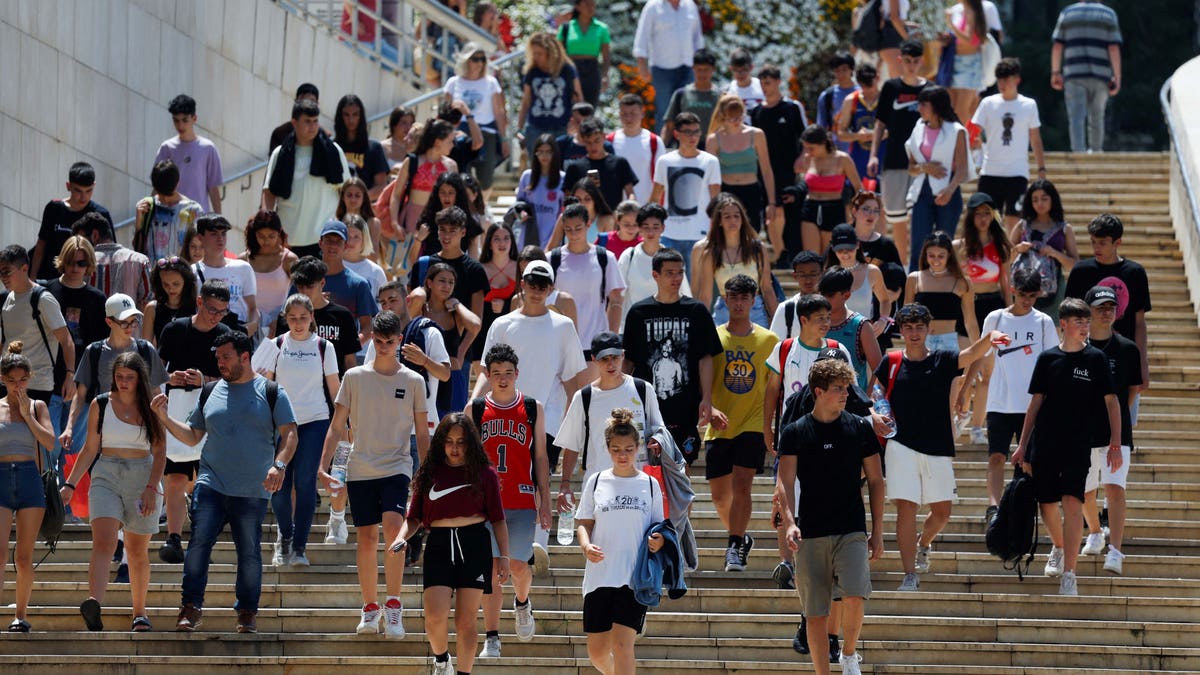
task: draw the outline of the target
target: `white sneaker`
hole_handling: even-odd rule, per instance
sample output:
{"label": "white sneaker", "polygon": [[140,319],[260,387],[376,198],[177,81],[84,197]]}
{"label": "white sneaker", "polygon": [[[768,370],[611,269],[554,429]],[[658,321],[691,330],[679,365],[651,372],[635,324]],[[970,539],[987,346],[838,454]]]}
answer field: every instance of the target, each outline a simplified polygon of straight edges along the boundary
{"label": "white sneaker", "polygon": [[1116,575],[1123,575],[1123,562],[1125,555],[1110,545],[1103,566],[1104,570]]}
{"label": "white sneaker", "polygon": [[402,620],[402,604],[398,601],[393,599],[384,604],[384,615],[385,637],[389,639],[403,639],[406,635]]}
{"label": "white sneaker", "polygon": [[361,619],[356,629],[356,633],[362,635],[377,635],[380,631],[379,626],[382,612],[378,604],[374,603],[370,603],[362,608]]}
{"label": "white sneaker", "polygon": [[325,544],[345,544],[348,539],[348,530],[344,518],[332,518],[328,521],[327,528],[327,533],[325,539]]}
{"label": "white sneaker", "polygon": [[1076,573],[1067,571],[1062,573],[1060,582],[1059,595],[1068,596],[1078,596]]}
{"label": "white sneaker", "polygon": [[1099,555],[1103,552],[1105,544],[1103,532],[1102,533],[1088,534],[1085,543],[1080,552],[1081,556]]}
{"label": "white sneaker", "polygon": [[501,654],[501,642],[499,636],[489,636],[485,638],[485,642],[483,647],[477,658],[500,658]]}
{"label": "white sneaker", "polygon": [[522,641],[528,641],[532,639],[536,633],[536,626],[532,611],[532,606],[527,597],[527,603],[523,606],[516,604],[514,598],[514,607],[516,630],[517,637]]}
{"label": "white sneaker", "polygon": [[915,569],[917,573],[922,574],[927,573],[930,568],[930,558],[931,546],[919,546],[916,554],[915,563]]}
{"label": "white sneaker", "polygon": [[849,656],[843,654],[839,656],[838,662],[841,666],[843,675],[861,675],[861,671],[860,664],[862,660],[861,654],[857,653]]}
{"label": "white sneaker", "polygon": [[291,565],[293,555],[291,547],[293,541],[289,540],[276,540],[274,547],[274,551],[272,559],[272,564],[276,567],[281,567]]}
{"label": "white sneaker", "polygon": [[431,670],[431,675],[456,675],[453,666],[453,657],[450,657],[447,661],[443,662],[434,661]]}
{"label": "white sneaker", "polygon": [[984,445],[988,442],[984,428],[980,427],[971,427],[969,431],[970,439],[970,443],[977,445]]}
{"label": "white sneaker", "polygon": [[310,563],[306,556],[306,551],[293,551],[290,563],[291,567],[309,567]]}
{"label": "white sneaker", "polygon": [[1053,547],[1048,557],[1044,570],[1044,575],[1048,577],[1059,577],[1063,575],[1064,549],[1057,547]]}
{"label": "white sneaker", "polygon": [[550,567],[548,551],[545,547],[535,541],[532,545],[534,562],[534,576],[543,576],[547,574]]}
{"label": "white sneaker", "polygon": [[915,573],[905,573],[902,583],[897,590],[900,591],[915,591],[919,590],[919,576]]}

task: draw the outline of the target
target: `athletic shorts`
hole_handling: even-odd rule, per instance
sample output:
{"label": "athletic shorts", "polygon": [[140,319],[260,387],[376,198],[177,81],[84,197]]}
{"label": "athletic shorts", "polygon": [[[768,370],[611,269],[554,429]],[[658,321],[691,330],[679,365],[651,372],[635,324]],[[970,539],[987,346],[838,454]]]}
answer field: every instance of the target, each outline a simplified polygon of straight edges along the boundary
{"label": "athletic shorts", "polygon": [[1062,501],[1063,496],[1072,496],[1083,502],[1089,469],[1087,465],[1071,465],[1063,466],[1056,464],[1035,463],[1032,464],[1035,494],[1039,504],[1057,503]]}
{"label": "athletic shorts", "polygon": [[598,588],[585,595],[583,607],[583,625],[585,633],[602,633],[611,630],[614,624],[625,626],[639,632],[644,624],[647,607],[638,603],[631,588],[627,585],[619,588],[605,587]]}
{"label": "athletic shorts", "polygon": [[988,446],[988,453],[1009,456],[1011,445],[1014,441],[1018,441],[1023,428],[1025,413],[1011,413],[989,412],[986,415]]}
{"label": "athletic shorts", "polygon": [[492,579],[491,533],[483,522],[460,527],[439,527],[431,528],[425,542],[423,558],[423,588],[446,587],[453,589],[477,589],[492,593]]}
{"label": "athletic shorts", "polygon": [[714,439],[706,442],[706,454],[705,477],[711,479],[730,475],[735,467],[754,469],[757,474],[763,474],[766,448],[763,432],[744,432],[731,439]]}
{"label": "athletic shorts", "polygon": [[872,590],[869,566],[869,552],[866,533],[861,532],[840,535],[833,535],[801,540],[795,556],[795,573],[796,587],[806,616],[829,616],[833,598],[857,597],[868,598]]}
{"label": "athletic shorts", "polygon": [[803,204],[802,221],[815,223],[821,231],[829,232],[837,225],[846,222],[846,215],[844,202],[840,199],[832,200],[814,200],[808,197]]}
{"label": "athletic shorts", "polygon": [[406,515],[409,493],[410,477],[404,474],[397,474],[392,476],[365,480],[347,481],[347,494],[354,523],[356,527],[376,525],[382,522],[382,514],[387,511]]}
{"label": "athletic shorts", "polygon": [[[536,509],[519,509],[511,510],[505,509],[505,520],[507,527],[510,552],[509,556],[511,560],[520,561],[527,561],[533,553],[532,546],[537,525],[537,514]],[[485,523],[491,539],[491,550],[493,558],[500,556],[500,551],[494,536],[494,530],[491,522]]]}
{"label": "athletic shorts", "polygon": [[958,500],[952,457],[927,455],[909,448],[891,438],[887,443],[885,457],[887,467],[886,486],[887,500],[903,500],[919,504],[926,504]]}
{"label": "athletic shorts", "polygon": [[1091,492],[1095,490],[1101,485],[1111,485],[1125,488],[1130,467],[1131,453],[1131,446],[1121,445],[1122,466],[1115,472],[1108,467],[1107,460],[1108,446],[1093,448],[1091,455],[1091,463],[1085,484],[1085,492]]}
{"label": "athletic shorts", "polygon": [[194,479],[198,475],[199,460],[176,462],[167,457],[164,472],[164,476],[173,474],[186,476],[189,481]]}
{"label": "athletic shorts", "polygon": [[997,176],[983,175],[979,177],[977,191],[991,196],[997,207],[1003,214],[1011,216],[1018,216],[1021,210],[1024,196],[1029,181],[1026,177],[1014,176]]}
{"label": "athletic shorts", "polygon": [[879,182],[882,195],[884,211],[889,220],[894,219],[904,220],[908,218],[909,208],[907,201],[907,195],[911,179],[906,167],[897,169],[881,169],[879,176]]}
{"label": "athletic shorts", "polygon": [[698,458],[701,442],[696,423],[676,425],[667,424],[667,429],[686,460],[689,466]]}
{"label": "athletic shorts", "polygon": [[129,533],[144,535],[153,535],[159,532],[159,517],[163,497],[156,494],[154,507],[148,515],[141,515],[139,508],[145,488],[149,481],[153,456],[135,459],[101,456],[92,468],[88,499],[89,521],[93,522],[99,518],[113,518],[119,521]]}

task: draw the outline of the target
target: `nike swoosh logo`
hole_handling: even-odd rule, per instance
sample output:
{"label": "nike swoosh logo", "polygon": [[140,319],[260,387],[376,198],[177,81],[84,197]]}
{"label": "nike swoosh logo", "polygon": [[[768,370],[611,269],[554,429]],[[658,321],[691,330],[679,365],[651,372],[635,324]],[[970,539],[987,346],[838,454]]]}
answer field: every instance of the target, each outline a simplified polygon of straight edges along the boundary
{"label": "nike swoosh logo", "polygon": [[1013,347],[1006,349],[997,349],[997,356],[1002,356],[1016,351],[1023,350],[1028,347],[1032,347],[1032,342],[1031,344]]}
{"label": "nike swoosh logo", "polygon": [[897,111],[902,110],[909,108],[915,107],[919,101],[913,100],[914,101],[903,103],[903,104],[898,101],[894,101],[892,105],[893,109]]}
{"label": "nike swoosh logo", "polygon": [[429,499],[433,500],[437,500],[446,495],[466,487],[468,486],[464,484],[440,491],[435,488],[431,487],[429,494]]}

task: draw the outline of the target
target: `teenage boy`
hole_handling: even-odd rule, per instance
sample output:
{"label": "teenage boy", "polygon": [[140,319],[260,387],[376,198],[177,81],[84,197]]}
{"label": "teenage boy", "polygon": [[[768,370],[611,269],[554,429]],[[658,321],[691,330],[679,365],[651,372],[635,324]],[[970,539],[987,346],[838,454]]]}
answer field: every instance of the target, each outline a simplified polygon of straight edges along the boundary
{"label": "teenage boy", "polygon": [[[619,333],[623,333],[626,317],[631,307],[638,302],[652,296],[657,289],[652,273],[653,256],[664,247],[661,239],[664,232],[668,212],[659,204],[652,201],[638,208],[636,220],[641,242],[623,252],[618,261],[618,267],[625,284]],[[685,276],[682,282],[681,293],[686,296],[691,296],[690,286]]]}
{"label": "teenage boy", "polygon": [[[983,357],[993,345],[1003,348],[1011,342],[1008,336],[996,330],[986,333],[967,349],[959,351],[930,351],[925,343],[933,316],[925,306],[913,303],[902,307],[896,315],[904,349],[891,355],[876,368],[873,378],[888,392],[898,433],[886,443],[884,463],[887,467],[887,495],[897,508],[897,543],[905,575],[898,591],[916,591],[919,587],[918,573],[929,572],[932,542],[948,522],[957,493],[953,467],[955,449],[949,407],[951,384],[970,364]],[[931,506],[918,541],[916,530],[916,518],[919,507],[924,504]]]}
{"label": "teenage boy", "polygon": [[66,185],[68,196],[62,199],[53,199],[46,204],[37,236],[37,241],[31,253],[31,278],[47,279],[55,276],[54,261],[66,240],[73,235],[73,224],[89,213],[96,212],[108,223],[110,230],[113,226],[112,216],[105,207],[92,200],[96,181],[94,168],[86,162],[76,162],[69,169]]}
{"label": "teenage boy", "polygon": [[[1036,271],[1025,269],[1016,271],[1013,276],[1013,305],[990,312],[982,323],[981,333],[986,334],[993,330],[1001,330],[1012,337],[1012,344],[998,347],[984,358],[972,363],[966,373],[965,381],[972,382],[977,374],[991,363],[992,374],[989,380],[986,410],[988,453],[986,480],[988,503],[984,517],[985,527],[995,517],[1004,485],[1004,474],[1012,443],[1019,439],[1030,400],[1029,385],[1037,359],[1042,352],[1058,344],[1058,332],[1051,318],[1034,307],[1041,290],[1040,277]],[[969,388],[964,387],[960,393],[959,408],[965,409]]]}
{"label": "teenage boy", "polygon": [[[1116,215],[1104,213],[1095,217],[1087,226],[1094,257],[1080,261],[1073,267],[1067,280],[1065,298],[1083,298],[1087,291],[1098,284],[1113,287],[1118,297],[1116,318],[1112,326],[1114,331],[1135,342],[1141,354],[1141,384],[1134,387],[1138,395],[1150,386],[1148,360],[1146,312],[1151,311],[1151,302],[1145,269],[1138,263],[1120,256],[1118,251],[1123,235],[1123,224]],[[1136,426],[1139,400],[1135,397],[1131,407],[1131,422]]]}
{"label": "teenage boy", "polygon": [[836,52],[826,63],[835,82],[821,92],[817,101],[817,124],[833,133],[837,149],[849,152],[849,143],[837,137],[837,113],[842,109],[844,101],[859,89],[854,78],[855,59],[849,52]]}
{"label": "teenage boy", "polygon": [[1121,466],[1115,470],[1106,463],[1105,447],[1093,447],[1087,481],[1083,509],[1089,533],[1080,555],[1097,555],[1104,551],[1104,535],[1100,525],[1096,489],[1103,483],[1109,523],[1109,545],[1104,564],[1105,571],[1118,575],[1122,574],[1124,555],[1121,551],[1126,514],[1126,483],[1131,459],[1132,431],[1130,404],[1134,388],[1141,383],[1140,354],[1135,343],[1112,330],[1118,300],[1116,292],[1108,286],[1096,286],[1088,291],[1084,300],[1091,310],[1091,326],[1089,344],[1104,353],[1112,375],[1121,418]]}
{"label": "teenage boy", "polygon": [[[789,547],[796,552],[796,585],[807,622],[811,624],[807,640],[816,674],[829,674],[830,643],[825,636],[839,627],[828,625],[834,593],[840,595],[842,643],[838,660],[844,673],[860,673],[860,657],[856,650],[864,615],[864,601],[871,593],[869,563],[880,558],[884,550],[882,535],[884,500],[884,486],[879,445],[870,421],[844,410],[854,376],[850,366],[836,359],[824,359],[814,365],[808,377],[815,398],[813,410],[796,422],[786,426],[781,437],[778,482],[784,493],[782,501],[782,524]],[[867,478],[872,524],[868,538],[861,492],[861,476]]]}
{"label": "teenage boy", "polygon": [[170,159],[179,169],[179,191],[199,204],[203,212],[221,213],[220,188],[223,182],[221,161],[217,148],[209,139],[199,136],[194,129],[197,121],[196,100],[185,94],[181,94],[169,101],[168,108],[177,135],[164,141],[160,146],[155,158],[155,164]]}
{"label": "teenage boy", "polygon": [[726,93],[731,93],[741,98],[745,106],[746,114],[745,123],[750,124],[750,115],[754,109],[763,104],[765,95],[759,78],[752,76],[753,66],[753,59],[749,51],[743,48],[737,48],[730,55],[730,68],[732,79],[726,89]]}
{"label": "teenage boy", "polygon": [[[1113,475],[1122,469],[1124,461],[1121,445],[1121,416],[1108,359],[1103,352],[1087,343],[1091,320],[1091,311],[1086,303],[1076,298],[1068,298],[1060,305],[1059,318],[1062,342],[1039,355],[1028,390],[1032,396],[1017,449],[1011,461],[1034,477],[1034,487],[1042,518],[1053,544],[1043,573],[1050,577],[1061,577],[1059,595],[1078,595],[1075,570],[1077,559],[1076,542],[1080,541],[1083,526],[1082,509],[1090,470],[1102,470],[1091,466],[1092,448],[1101,445],[1104,464]],[[1057,505],[1060,501],[1062,505],[1062,518]]]}
{"label": "teenage boy", "polygon": [[823,266],[823,259],[821,255],[811,251],[802,250],[791,259],[792,277],[798,286],[798,292],[791,298],[779,304],[772,319],[770,330],[782,339],[789,338],[800,333],[801,327],[800,318],[796,311],[797,304],[802,297],[818,293]]}
{"label": "teenage boy", "polygon": [[[883,358],[875,330],[869,318],[848,309],[846,303],[852,292],[854,276],[850,269],[836,266],[827,270],[822,276],[818,286],[819,293],[829,301],[831,307],[830,316],[830,328],[826,336],[845,346],[851,354],[851,364],[856,374],[856,385],[865,390],[870,376]],[[891,307],[888,301],[881,310],[882,322],[890,320]],[[838,234],[835,230],[832,247],[837,250]],[[850,237],[855,237],[851,228]]]}
{"label": "teenage boy", "polygon": [[[588,212],[582,204],[571,204],[564,210],[561,220],[566,243],[551,253],[551,266],[555,268],[556,288],[569,293],[576,301],[576,324],[579,347],[587,360],[592,337],[605,330],[615,331],[620,327],[621,301],[625,283],[617,267],[617,262],[611,251],[587,242]],[[592,379],[596,374],[589,369],[588,378]]]}
{"label": "teenage boy", "polygon": [[[698,458],[700,446],[698,427],[707,424],[712,414],[713,359],[723,351],[711,315],[703,304],[680,293],[684,275],[684,256],[673,248],[663,248],[655,254],[652,263],[652,275],[658,287],[654,295],[633,305],[627,315],[623,341],[626,357],[622,367],[625,372],[652,383],[658,397],[664,423],[689,465]],[[688,125],[676,125],[686,130]]]}
{"label": "teenage boy", "polygon": [[74,399],[75,345],[57,299],[43,287],[35,283],[30,276],[30,262],[26,248],[14,244],[0,250],[0,282],[6,290],[0,296],[0,355],[7,354],[9,342],[20,341],[25,345],[23,353],[29,360],[32,367],[27,393],[31,399],[49,403],[54,392],[54,372],[57,355],[61,349],[66,376],[60,392],[64,402]]}
{"label": "teenage boy", "polygon": [[[588,150],[582,142],[581,133],[581,126],[584,121],[592,118],[595,113],[595,107],[590,103],[581,101],[572,105],[572,111],[568,123],[566,133],[557,137],[556,142],[559,147],[561,164],[565,167],[567,162],[585,157]],[[606,140],[604,144],[604,150],[610,154],[613,150],[612,144]]]}
{"label": "teenage boy", "polygon": [[203,210],[201,205],[185,196],[178,188],[180,177],[179,166],[169,159],[157,161],[152,169],[150,177],[153,194],[139,201],[136,206],[137,222],[133,239],[133,248],[155,261],[177,255],[182,248],[187,230],[192,227]]}
{"label": "teenage boy", "polygon": [[[869,159],[880,93],[877,67],[865,62],[856,68],[855,75],[857,90],[845,97],[836,118],[836,126],[839,138],[847,142],[849,153],[860,175],[864,180],[864,189],[877,189],[875,185],[867,188],[867,164]],[[882,218],[876,223],[881,235],[886,227],[886,221]]]}
{"label": "teenage boy", "polygon": [[[268,154],[269,155],[277,148],[282,145],[287,136],[294,131],[294,126],[291,120],[288,120],[273,129],[270,136]],[[319,105],[319,90],[317,86],[311,83],[302,83],[297,88],[294,99],[295,102],[306,100]]]}
{"label": "teenage boy", "polygon": [[765,377],[767,357],[780,340],[774,333],[750,321],[750,310],[758,294],[758,284],[747,275],[737,274],[724,283],[726,303],[729,309],[729,322],[716,328],[723,350],[714,358],[713,407],[724,415],[723,423],[710,424],[705,436],[706,450],[705,476],[711,488],[713,504],[728,534],[724,571],[744,571],[755,540],[747,531],[752,509],[752,486],[755,475],[763,473],[767,447],[764,439],[763,404],[769,378]]}
{"label": "teenage boy", "polygon": [[[621,97],[619,107],[620,130],[607,135],[607,139],[612,143],[614,155],[624,158],[631,167],[637,179],[634,184],[632,199],[644,204],[649,198],[652,189],[655,164],[659,156],[667,151],[658,135],[649,130],[643,128],[644,112],[644,101],[640,95],[629,93]],[[615,207],[617,203],[611,203],[610,207]]]}
{"label": "teenage boy", "polygon": [[650,202],[663,204],[666,208],[665,231],[661,238],[663,246],[674,249],[683,256],[686,273],[690,276],[691,254],[694,243],[706,237],[710,223],[706,208],[721,190],[721,172],[718,158],[697,148],[701,137],[701,121],[694,113],[682,112],[674,118],[675,133],[679,143],[678,149],[664,155],[658,159],[654,175],[654,186],[650,196]]}
{"label": "teenage boy", "polygon": [[381,522],[386,543],[395,540],[405,519],[410,485],[414,470],[408,439],[415,435],[419,458],[423,459],[429,448],[425,387],[422,377],[396,360],[405,325],[396,314],[385,309],[373,319],[372,338],[376,348],[375,361],[347,370],[336,398],[333,416],[326,436],[318,473],[327,490],[334,490],[335,480],[328,472],[337,445],[347,439],[347,422],[353,430],[353,450],[350,454],[345,488],[355,520],[356,534],[356,563],[363,606],[356,633],[377,635],[382,612],[386,638],[401,639],[405,634],[400,597],[405,561],[401,556],[384,555],[384,569],[387,598],[381,610],[378,600],[378,563],[379,527]]}
{"label": "teenage boy", "polygon": [[324,224],[318,244],[321,251],[321,258],[327,268],[325,279],[325,289],[332,301],[346,308],[355,318],[359,326],[358,338],[361,345],[365,346],[370,340],[372,319],[379,310],[371,291],[370,282],[345,266],[343,257],[348,236],[347,226],[339,220],[331,219]]}
{"label": "teenage boy", "polygon": [[[536,628],[529,596],[532,585],[532,571],[526,561],[532,556],[535,531],[550,527],[549,467],[546,452],[545,416],[542,404],[516,389],[519,357],[511,346],[499,342],[490,348],[483,360],[491,387],[490,393],[471,402],[465,411],[475,422],[479,430],[484,449],[500,476],[501,498],[508,530],[510,554],[510,579],[513,586],[515,631],[520,641],[528,641],[536,634]],[[499,627],[503,590],[498,585],[484,595],[483,603],[486,637],[479,658],[499,658],[501,654]],[[493,538],[493,558],[499,568],[500,551]]]}
{"label": "teenage boy", "polygon": [[1029,179],[1028,149],[1032,148],[1037,168],[1037,178],[1044,179],[1046,175],[1045,159],[1040,132],[1040,119],[1036,101],[1017,92],[1021,82],[1021,66],[1018,58],[1010,57],[1001,60],[995,68],[996,82],[999,93],[984,98],[980,103],[971,121],[982,130],[985,139],[983,161],[980,170],[978,191],[991,195],[997,202],[1004,215],[1006,231],[1012,229],[1020,219],[1021,204]]}
{"label": "teenage boy", "polygon": [[93,245],[96,258],[95,271],[90,283],[108,296],[118,292],[131,296],[140,306],[150,299],[150,262],[144,254],[125,247],[114,241],[112,225],[99,213],[93,212],[86,214],[72,225],[73,233],[84,237]]}
{"label": "teenage boy", "polygon": [[[230,296],[227,285],[221,280],[208,280],[201,286],[196,301],[196,313],[192,316],[179,318],[165,325],[158,340],[160,357],[168,374],[166,393],[169,414],[177,418],[186,416],[199,402],[201,386],[221,376],[212,347],[216,339],[230,332],[230,328],[221,321],[228,311]],[[157,553],[163,562],[174,564],[184,563],[185,557],[181,538],[185,509],[187,505],[186,490],[198,471],[200,452],[169,435],[166,441],[167,460],[164,471],[164,494],[167,516],[167,540]]]}
{"label": "teenage boy", "polygon": [[[355,355],[360,348],[359,327],[352,313],[346,308],[329,300],[325,292],[326,278],[328,267],[323,261],[311,256],[301,257],[294,265],[290,274],[293,287],[312,301],[317,334],[333,344],[341,374],[355,365]],[[275,335],[282,335],[287,329],[284,317],[280,316],[275,327]]]}
{"label": "teenage boy", "polygon": [[[764,102],[750,113],[750,123],[763,131],[767,143],[769,163],[772,169],[776,194],[767,196],[770,204],[782,204],[786,188],[796,183],[795,165],[804,150],[800,137],[807,124],[807,117],[803,105],[784,96],[781,68],[768,64],[759,69],[759,79],[764,95]],[[777,209],[775,218],[768,225],[769,240],[778,252],[782,253],[784,247],[783,234],[785,219],[782,209]]]}
{"label": "teenage boy", "polygon": [[625,158],[614,154],[605,147],[606,141],[603,123],[594,117],[583,121],[580,126],[579,136],[586,150],[584,157],[564,162],[564,185],[571,190],[581,178],[597,176],[594,180],[596,185],[610,209],[624,199],[634,197],[634,187],[639,181],[638,176]]}
{"label": "teenage boy", "polygon": [[[672,148],[677,147],[679,142],[675,134],[675,118],[679,113],[688,112],[695,114],[699,119],[706,120],[711,119],[716,103],[722,93],[713,87],[713,80],[716,70],[716,56],[704,47],[694,52],[692,69],[694,78],[693,82],[675,91],[666,110],[661,129],[661,137]],[[698,146],[703,151],[705,139],[701,135]]]}
{"label": "teenage boy", "polygon": [[[903,260],[909,260],[909,209],[907,195],[910,179],[904,140],[908,138],[920,117],[917,109],[918,95],[929,84],[919,73],[923,66],[924,44],[918,40],[908,39],[900,44],[900,76],[885,81],[881,89],[867,167],[867,176],[878,177],[887,222],[892,226],[892,234]],[[882,145],[885,134],[892,142]]]}
{"label": "teenage boy", "polygon": [[223,280],[230,290],[230,310],[245,327],[248,335],[254,336],[258,334],[260,317],[256,305],[256,273],[247,261],[225,258],[227,235],[232,226],[225,217],[217,214],[206,214],[196,220],[196,231],[203,245],[204,256],[192,266],[199,284],[211,279]]}

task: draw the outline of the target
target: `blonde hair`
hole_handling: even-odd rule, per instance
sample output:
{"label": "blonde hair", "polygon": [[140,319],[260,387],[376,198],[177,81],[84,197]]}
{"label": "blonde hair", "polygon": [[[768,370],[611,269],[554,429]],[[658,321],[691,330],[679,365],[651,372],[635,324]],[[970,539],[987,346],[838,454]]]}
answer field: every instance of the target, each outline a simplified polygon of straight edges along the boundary
{"label": "blonde hair", "polygon": [[86,255],[88,264],[88,277],[96,268],[96,260],[94,248],[88,239],[79,235],[73,235],[67,239],[63,245],[59,255],[54,258],[54,266],[60,273],[65,273],[67,266],[73,263],[76,253],[82,251]]}
{"label": "blonde hair", "polygon": [[719,130],[725,120],[731,111],[737,111],[738,117],[744,117],[746,108],[745,104],[738,95],[731,93],[726,93],[721,95],[714,107],[712,118],[711,116],[708,134],[714,133]]}
{"label": "blonde hair", "polygon": [[546,71],[553,76],[558,76],[566,65],[574,65],[560,41],[556,39],[554,35],[548,32],[540,31],[531,35],[528,40],[526,50],[526,62],[522,73],[529,73],[535,66],[532,47],[540,47],[546,52],[548,61]]}
{"label": "blonde hair", "polygon": [[373,243],[367,222],[363,217],[357,214],[346,214],[342,219],[344,224],[349,228],[353,228],[361,232],[363,245],[360,254],[365,257],[368,257],[374,253]]}

